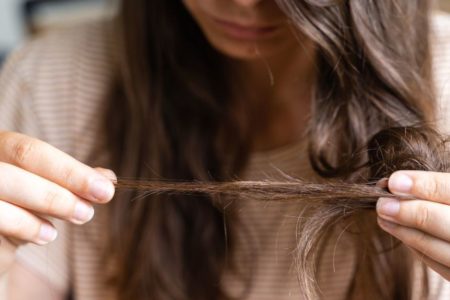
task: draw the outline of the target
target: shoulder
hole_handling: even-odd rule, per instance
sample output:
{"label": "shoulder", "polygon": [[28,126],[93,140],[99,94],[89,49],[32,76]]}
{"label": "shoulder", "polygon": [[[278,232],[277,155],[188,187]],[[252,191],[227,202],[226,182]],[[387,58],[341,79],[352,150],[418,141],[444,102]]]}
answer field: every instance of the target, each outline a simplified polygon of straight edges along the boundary
{"label": "shoulder", "polygon": [[112,59],[112,51],[113,47],[112,40],[112,20],[98,20],[66,27],[57,28],[44,33],[27,42],[14,52],[11,59],[15,62],[26,79],[32,79],[41,78],[48,73],[54,72],[71,75],[77,68],[77,63],[90,62],[98,69],[106,66],[100,64]]}
{"label": "shoulder", "polygon": [[431,27],[432,33],[436,36],[444,36],[442,35],[450,36],[450,27],[449,29],[450,21],[450,14],[442,11],[433,11],[431,14]]}
{"label": "shoulder", "polygon": [[[94,128],[99,121],[99,115],[102,109],[114,71],[115,59],[115,48],[113,36],[113,20],[101,20],[93,22],[80,24],[66,28],[60,28],[41,35],[26,43],[12,54],[5,65],[0,76],[0,106],[21,107],[27,106],[32,109],[35,125],[39,127],[42,139],[73,155],[73,146],[78,136],[82,135],[82,130],[95,132]],[[18,128],[7,128],[13,131]]]}
{"label": "shoulder", "polygon": [[434,12],[431,19],[431,39],[430,37],[432,59],[433,81],[434,79],[437,102],[437,119],[438,125],[446,134],[450,133],[450,118],[448,118],[450,111],[450,14],[439,12]]}
{"label": "shoulder", "polygon": [[430,39],[432,56],[434,76],[435,76],[435,80],[443,80],[442,76],[447,76],[450,72],[449,68],[450,64],[450,15],[442,12],[436,12],[432,14],[431,23],[431,35]]}

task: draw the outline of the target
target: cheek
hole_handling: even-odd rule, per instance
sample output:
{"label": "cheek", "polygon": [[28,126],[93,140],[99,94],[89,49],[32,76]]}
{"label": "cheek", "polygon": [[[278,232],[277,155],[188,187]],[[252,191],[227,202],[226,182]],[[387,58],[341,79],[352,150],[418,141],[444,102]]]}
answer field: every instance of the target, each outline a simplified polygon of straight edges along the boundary
{"label": "cheek", "polygon": [[198,0],[182,0],[182,2],[186,8],[190,11],[192,11],[193,7],[195,7],[195,5],[197,1]]}
{"label": "cheek", "polygon": [[219,11],[225,7],[227,6],[222,3],[227,1],[228,5],[231,0],[182,0],[182,2],[186,8],[190,13],[196,19],[200,17],[206,13],[210,14],[215,11]]}

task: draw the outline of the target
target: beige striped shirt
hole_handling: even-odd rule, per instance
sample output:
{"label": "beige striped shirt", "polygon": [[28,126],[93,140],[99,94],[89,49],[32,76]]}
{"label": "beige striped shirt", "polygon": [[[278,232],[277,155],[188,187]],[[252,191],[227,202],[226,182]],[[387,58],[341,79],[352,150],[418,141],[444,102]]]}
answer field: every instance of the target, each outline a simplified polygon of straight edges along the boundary
{"label": "beige striped shirt", "polygon": [[[54,31],[24,45],[10,57],[0,76],[0,128],[22,132],[44,140],[84,162],[99,165],[106,164],[105,153],[93,149],[102,136],[100,124],[114,62],[112,53],[113,41],[108,29],[109,21],[102,21]],[[72,288],[75,299],[88,300],[114,299],[113,291],[102,283],[108,266],[102,265],[99,258],[106,234],[105,207],[97,207],[95,219],[83,227],[55,221],[60,234],[57,241],[47,246],[26,245],[18,250],[17,259],[31,270],[40,276],[56,289],[67,293]],[[237,244],[237,261],[244,266],[250,260],[255,260],[258,266],[252,278],[253,285],[248,299],[301,299],[293,265],[292,251],[295,247],[295,229],[300,208],[292,204],[263,204],[250,201],[240,201],[237,205],[246,229],[251,233],[257,253],[248,253],[243,244]],[[293,176],[310,179],[316,178],[307,159],[304,142],[253,154],[243,179],[263,179],[280,177],[280,171]],[[344,237],[334,241],[326,249],[319,273],[319,279],[323,299],[343,299],[353,273],[354,261],[349,241]],[[450,17],[436,14],[433,18],[433,67],[441,114],[439,120],[442,130],[450,132],[447,104],[450,100],[450,90],[447,82],[450,78]],[[430,270],[432,299],[450,299],[450,284]],[[225,273],[223,283],[232,294],[239,295],[243,283],[231,274]]]}

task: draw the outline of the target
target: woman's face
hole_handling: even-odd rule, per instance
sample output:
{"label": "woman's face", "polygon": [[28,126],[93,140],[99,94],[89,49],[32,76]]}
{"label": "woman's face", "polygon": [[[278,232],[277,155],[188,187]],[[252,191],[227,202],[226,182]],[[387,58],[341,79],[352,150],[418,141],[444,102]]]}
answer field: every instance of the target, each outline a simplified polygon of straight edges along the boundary
{"label": "woman's face", "polygon": [[211,44],[220,52],[228,56],[235,58],[248,60],[258,58],[266,58],[278,54],[293,47],[298,47],[295,37],[294,32],[288,23],[286,17],[277,6],[274,0],[183,0],[186,7],[196,21]]}

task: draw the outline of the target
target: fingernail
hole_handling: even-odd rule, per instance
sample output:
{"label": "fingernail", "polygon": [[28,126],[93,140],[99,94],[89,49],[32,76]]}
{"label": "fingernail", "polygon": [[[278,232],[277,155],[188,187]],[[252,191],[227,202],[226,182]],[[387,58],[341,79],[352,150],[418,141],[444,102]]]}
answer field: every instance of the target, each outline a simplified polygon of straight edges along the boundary
{"label": "fingernail", "polygon": [[48,224],[45,223],[41,225],[39,233],[39,239],[37,242],[38,244],[43,245],[44,245],[55,240],[56,239],[58,234],[55,228]]}
{"label": "fingernail", "polygon": [[114,194],[114,187],[111,181],[103,177],[101,177],[94,179],[90,184],[90,192],[93,197],[97,200],[101,202],[105,202],[111,200]]}
{"label": "fingernail", "polygon": [[381,178],[381,179],[377,181],[376,186],[382,188],[386,188],[388,183],[388,178],[384,177],[386,178]]}
{"label": "fingernail", "polygon": [[413,185],[413,180],[408,176],[403,173],[393,173],[389,179],[389,190],[392,192],[407,193],[405,194],[409,193]]}
{"label": "fingernail", "polygon": [[117,181],[117,177],[114,171],[110,170],[111,169],[100,168],[96,168],[96,171],[107,178],[113,182],[115,182]]}
{"label": "fingernail", "polygon": [[83,202],[78,202],[75,207],[75,209],[72,221],[77,224],[83,224],[89,221],[93,218],[94,214],[94,208]]}
{"label": "fingernail", "polygon": [[394,216],[398,214],[400,209],[400,203],[398,200],[391,198],[380,198],[378,199],[376,207],[379,214],[387,216]]}
{"label": "fingernail", "polygon": [[378,218],[378,223],[380,226],[381,227],[388,230],[393,229],[398,226],[398,224],[385,220],[381,218]]}

